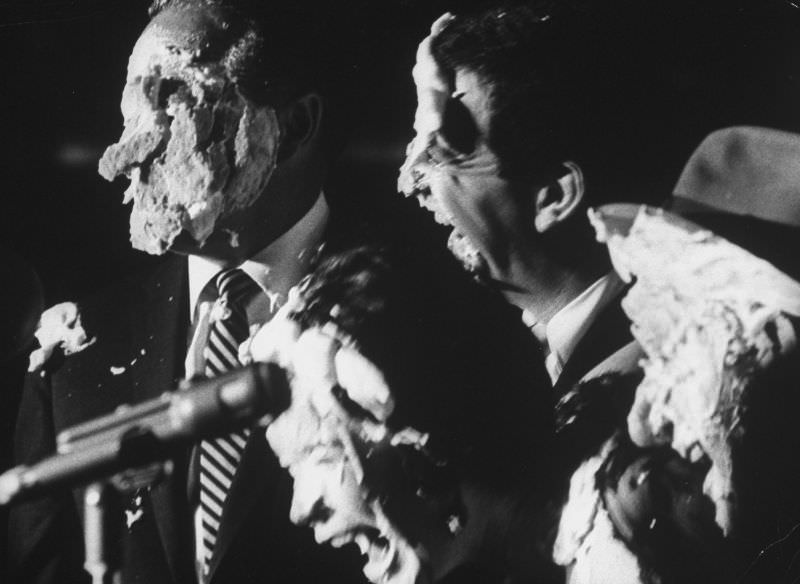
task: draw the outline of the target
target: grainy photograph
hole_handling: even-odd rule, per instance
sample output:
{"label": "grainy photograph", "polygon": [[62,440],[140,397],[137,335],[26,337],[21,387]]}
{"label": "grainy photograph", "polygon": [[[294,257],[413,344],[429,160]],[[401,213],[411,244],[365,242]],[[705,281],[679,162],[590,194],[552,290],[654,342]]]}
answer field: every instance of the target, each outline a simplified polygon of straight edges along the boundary
{"label": "grainy photograph", "polygon": [[800,3],[790,0],[8,0],[0,2],[1,108],[0,327],[0,581],[12,584],[790,584],[800,579]]}

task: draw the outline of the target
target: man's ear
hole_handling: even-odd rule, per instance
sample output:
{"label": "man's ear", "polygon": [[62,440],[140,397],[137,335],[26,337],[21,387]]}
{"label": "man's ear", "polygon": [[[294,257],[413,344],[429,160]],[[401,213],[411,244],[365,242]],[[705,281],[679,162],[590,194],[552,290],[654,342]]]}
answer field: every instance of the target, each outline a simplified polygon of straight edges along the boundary
{"label": "man's ear", "polygon": [[583,200],[585,191],[583,174],[579,166],[572,162],[565,162],[566,173],[557,180],[540,189],[536,195],[534,224],[537,231],[543,233],[573,215]]}
{"label": "man's ear", "polygon": [[292,157],[298,150],[310,144],[319,136],[323,113],[323,100],[317,93],[308,93],[291,102],[282,109],[280,115],[282,130],[282,135],[278,158],[282,160]]}

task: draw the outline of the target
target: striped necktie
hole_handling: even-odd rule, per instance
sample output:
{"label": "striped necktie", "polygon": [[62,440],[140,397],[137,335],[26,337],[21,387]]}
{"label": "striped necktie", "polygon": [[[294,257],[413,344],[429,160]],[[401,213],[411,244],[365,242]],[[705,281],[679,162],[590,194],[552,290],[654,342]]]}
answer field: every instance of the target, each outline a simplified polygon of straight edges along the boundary
{"label": "striped necktie", "polygon": [[[245,308],[246,302],[258,289],[256,283],[239,268],[221,271],[215,278],[218,295],[217,303],[212,314],[217,318],[210,323],[205,355],[205,373],[208,378],[242,366],[238,357],[238,347],[249,335],[247,315]],[[248,428],[215,439],[202,441],[200,447],[200,507],[202,538],[202,559],[204,574],[208,572],[227,497],[250,433]]]}

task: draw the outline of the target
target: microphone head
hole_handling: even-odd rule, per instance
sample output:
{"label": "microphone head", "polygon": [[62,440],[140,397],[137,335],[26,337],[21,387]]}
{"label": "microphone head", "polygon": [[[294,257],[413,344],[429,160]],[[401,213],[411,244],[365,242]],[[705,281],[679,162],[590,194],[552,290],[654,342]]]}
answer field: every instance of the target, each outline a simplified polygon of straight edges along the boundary
{"label": "microphone head", "polygon": [[260,421],[260,425],[266,425],[290,407],[291,401],[291,390],[285,369],[275,363],[269,362],[261,362],[251,365],[257,388],[260,395],[260,406],[264,414]]}
{"label": "microphone head", "polygon": [[7,471],[0,476],[0,505],[6,505],[13,501],[21,490],[22,485],[21,474],[24,468],[25,467],[19,466]]}

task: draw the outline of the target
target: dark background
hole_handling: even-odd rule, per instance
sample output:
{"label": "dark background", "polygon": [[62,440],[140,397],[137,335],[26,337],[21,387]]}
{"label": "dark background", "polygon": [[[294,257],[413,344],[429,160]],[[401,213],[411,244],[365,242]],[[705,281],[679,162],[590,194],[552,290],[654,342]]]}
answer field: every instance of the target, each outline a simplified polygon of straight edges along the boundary
{"label": "dark background", "polygon": [[[126,271],[153,260],[128,248],[127,209],[121,205],[125,182],[107,183],[95,172],[104,147],[116,141],[123,126],[118,106],[130,50],[147,20],[147,1],[77,0],[68,2],[25,0],[0,4],[0,249],[18,254],[38,272],[45,305],[81,297]],[[730,125],[760,125],[800,132],[800,9],[790,0],[668,1],[633,0],[587,1],[582,2],[608,27],[609,46],[620,53],[619,65],[626,81],[618,90],[630,94],[630,114],[638,131],[608,138],[621,166],[629,168],[632,188],[620,193],[620,200],[660,201],[669,190],[693,148],[712,129]],[[396,174],[410,136],[416,97],[410,75],[417,43],[424,37],[433,19],[447,9],[458,10],[486,2],[465,1],[373,0],[363,12],[361,54],[364,58],[364,105],[353,121],[353,141],[335,174],[340,192],[355,191],[377,204],[395,195]],[[4,375],[0,389],[0,469],[9,466],[12,428],[26,357],[27,350],[14,356],[0,355]],[[0,261],[3,335],[21,311],[14,295],[33,296],[30,283],[21,282],[6,260]],[[0,537],[0,565],[5,546]]]}
{"label": "dark background", "polygon": [[[106,146],[117,140],[123,124],[118,106],[130,49],[147,21],[148,0],[79,0],[64,2],[26,0],[0,4],[0,116],[0,180],[3,208],[0,214],[0,245],[25,257],[39,272],[48,304],[82,295],[146,258],[128,249],[127,210],[120,204],[126,181],[108,183],[96,174],[97,161]],[[631,114],[641,121],[641,132],[619,149],[623,166],[641,160],[651,174],[655,167],[666,183],[674,182],[683,162],[700,139],[711,129],[731,124],[756,124],[800,131],[800,10],[787,0],[709,2],[626,0],[584,2],[608,21],[609,42],[628,54],[619,66],[629,73],[630,85],[619,89],[631,93]],[[354,142],[342,161],[341,179],[370,185],[375,197],[393,197],[396,171],[411,133],[415,99],[410,74],[416,45],[425,34],[432,19],[444,10],[488,3],[465,0],[426,2],[419,0],[384,0],[367,3],[381,7],[364,15],[364,83],[369,87],[360,113],[353,120]],[[661,184],[645,178],[641,191]],[[632,195],[647,198],[647,192]]]}

